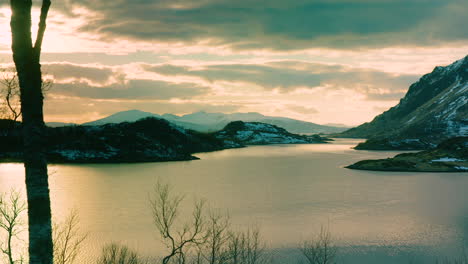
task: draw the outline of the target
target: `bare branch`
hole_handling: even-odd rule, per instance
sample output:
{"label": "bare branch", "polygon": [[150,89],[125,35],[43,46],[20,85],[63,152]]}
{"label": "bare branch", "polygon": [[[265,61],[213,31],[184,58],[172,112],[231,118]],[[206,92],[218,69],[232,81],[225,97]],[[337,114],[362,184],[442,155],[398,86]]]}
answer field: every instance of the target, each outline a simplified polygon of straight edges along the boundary
{"label": "bare branch", "polygon": [[54,225],[53,231],[54,251],[54,264],[72,264],[80,252],[81,247],[83,243],[87,237],[88,233],[81,233],[79,227],[79,219],[77,211],[73,210],[64,222]]}
{"label": "bare branch", "polygon": [[205,243],[199,247],[199,254],[210,264],[222,264],[226,263],[229,258],[227,251],[227,244],[229,237],[228,229],[230,224],[229,221],[229,216],[218,213],[220,212],[211,211],[208,218],[206,232],[206,243]]}
{"label": "bare branch", "polygon": [[13,250],[13,241],[22,230],[21,227],[23,224],[22,220],[23,214],[26,210],[26,206],[25,201],[22,200],[19,192],[12,190],[7,199],[5,194],[0,194],[0,229],[2,229],[6,232],[6,236],[5,241],[1,246],[0,250],[8,259],[8,264],[14,264],[18,261],[15,259],[15,254]]}
{"label": "bare branch", "polygon": [[108,245],[103,248],[101,256],[97,264],[138,264],[142,263],[137,253],[125,246],[114,243]]}
{"label": "bare branch", "polygon": [[262,241],[260,234],[260,231],[258,227],[251,227],[243,232],[231,232],[229,236],[228,247],[228,251],[229,261],[226,263],[239,264],[254,264],[267,263],[265,256],[265,245]]}
{"label": "bare branch", "polygon": [[180,204],[183,200],[183,196],[176,195],[172,195],[170,187],[168,184],[164,184],[158,181],[155,187],[154,193],[150,200],[152,208],[154,223],[169,251],[168,255],[163,258],[162,263],[167,264],[176,256],[178,263],[185,263],[186,259],[185,255],[188,248],[192,246],[197,246],[206,242],[206,235],[204,229],[205,225],[204,214],[204,201],[199,201],[195,203],[191,219],[191,222],[186,223],[179,228],[175,225],[178,215],[178,211]]}
{"label": "bare branch", "polygon": [[304,241],[299,249],[303,255],[307,260],[309,264],[331,264],[335,263],[337,251],[336,247],[333,245],[331,235],[328,228],[321,227],[320,233],[314,238],[310,240]]}
{"label": "bare branch", "polygon": [[[22,115],[22,112],[20,100],[20,88],[18,79],[18,75],[15,73],[8,72],[4,69],[0,78],[0,99],[2,99],[3,108],[5,113],[3,113],[4,118],[10,119],[14,121],[18,121]],[[47,92],[52,88],[53,84],[53,79],[45,79],[42,83],[41,89],[43,94]]]}
{"label": "bare branch", "polygon": [[38,28],[36,41],[34,46],[34,50],[37,57],[37,59],[39,59],[41,51],[44,35],[46,28],[46,21],[51,3],[51,1],[49,0],[43,0],[42,2],[40,18]]}

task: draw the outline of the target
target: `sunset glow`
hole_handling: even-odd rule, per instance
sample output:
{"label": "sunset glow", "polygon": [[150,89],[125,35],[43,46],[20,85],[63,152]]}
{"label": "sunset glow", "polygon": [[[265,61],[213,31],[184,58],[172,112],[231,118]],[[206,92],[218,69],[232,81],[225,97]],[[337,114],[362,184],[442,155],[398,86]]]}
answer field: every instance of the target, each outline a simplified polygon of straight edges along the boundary
{"label": "sunset glow", "polygon": [[[468,9],[464,1],[448,1],[444,4],[430,3],[419,11],[428,13],[437,8],[437,19],[445,21],[438,24],[422,15],[392,26],[383,23],[374,26],[382,28],[379,33],[359,31],[344,33],[341,27],[330,26],[330,33],[296,28],[299,32],[275,30],[269,28],[273,22],[256,17],[261,11],[252,8],[251,25],[245,32],[240,31],[243,23],[225,22],[226,27],[219,27],[216,23],[194,15],[171,17],[171,12],[192,14],[190,10],[207,12],[212,3],[208,1],[189,3],[160,4],[142,3],[121,14],[115,5],[103,2],[94,7],[87,1],[78,1],[72,4],[54,2],[49,17],[42,58],[45,72],[56,80],[54,87],[47,96],[45,120],[83,122],[124,110],[135,109],[157,113],[185,114],[202,110],[210,112],[257,112],[267,115],[284,116],[319,123],[338,123],[356,125],[369,120],[382,111],[396,104],[412,83],[438,65],[446,65],[464,56],[468,47],[467,35],[459,26],[458,31],[454,27],[464,15],[460,12]],[[0,63],[11,63],[9,20],[10,10],[6,5],[0,8]],[[272,7],[285,16],[305,16],[300,10],[301,3],[294,3],[289,10],[279,2]],[[173,93],[159,96],[145,96],[138,92],[162,89],[161,85],[171,87]],[[70,89],[72,85],[98,90],[99,94],[91,95],[75,89]],[[353,23],[360,23],[355,15],[341,18],[352,29]],[[36,31],[39,8],[33,10],[33,35]],[[303,8],[310,8],[311,13],[319,12],[316,6],[306,4]],[[110,96],[114,89],[123,90],[120,96]],[[283,26],[287,30],[294,21],[287,20]],[[396,1],[391,7],[404,12]],[[225,14],[226,18],[236,15],[230,11]],[[380,6],[375,3],[375,12],[380,12]],[[399,43],[390,39],[403,39]],[[146,14],[153,9],[154,15]],[[326,10],[332,6],[323,5]]]}

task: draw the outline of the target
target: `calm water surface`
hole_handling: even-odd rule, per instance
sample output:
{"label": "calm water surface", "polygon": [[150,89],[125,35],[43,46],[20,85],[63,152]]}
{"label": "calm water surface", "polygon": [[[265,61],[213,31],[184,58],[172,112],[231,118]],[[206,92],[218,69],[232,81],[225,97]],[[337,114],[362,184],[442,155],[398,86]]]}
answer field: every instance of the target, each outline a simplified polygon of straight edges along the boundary
{"label": "calm water surface", "polygon": [[[90,233],[82,263],[86,263],[95,258],[103,244],[113,241],[121,241],[145,254],[159,255],[164,249],[152,224],[148,198],[158,177],[172,184],[175,192],[186,195],[181,214],[190,215],[189,209],[195,198],[204,198],[212,207],[228,211],[235,229],[257,224],[269,246],[276,249],[278,263],[285,263],[297,253],[292,249],[301,241],[317,233],[322,225],[328,226],[340,249],[341,261],[345,263],[397,263],[411,259],[421,260],[433,259],[435,255],[458,255],[461,248],[468,246],[468,173],[413,173],[356,171],[342,168],[356,161],[371,158],[383,158],[393,156],[397,152],[381,152],[359,151],[350,148],[359,141],[355,140],[339,139],[332,144],[260,146],[198,154],[201,160],[182,162],[107,165],[50,165],[50,181],[53,213],[57,219],[63,218],[73,207],[79,212],[82,229]],[[0,191],[8,191],[11,187],[23,190],[24,174],[22,164],[0,164]]]}

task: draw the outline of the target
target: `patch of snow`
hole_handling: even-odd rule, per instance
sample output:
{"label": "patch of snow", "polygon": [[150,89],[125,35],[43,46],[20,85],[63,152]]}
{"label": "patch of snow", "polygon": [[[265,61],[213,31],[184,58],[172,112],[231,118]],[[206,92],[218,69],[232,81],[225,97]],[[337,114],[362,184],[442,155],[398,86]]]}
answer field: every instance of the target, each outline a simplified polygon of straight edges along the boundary
{"label": "patch of snow", "polygon": [[468,90],[468,83],[465,83],[465,84],[461,86],[462,87],[458,89],[460,90],[457,90],[456,94],[462,93]]}
{"label": "patch of snow", "polygon": [[460,166],[455,166],[455,169],[463,171],[468,171],[468,167]]}
{"label": "patch of snow", "polygon": [[437,159],[430,161],[433,162],[454,162],[465,161],[463,160],[458,159],[456,158],[444,157],[442,158]]}
{"label": "patch of snow", "polygon": [[245,123],[245,125],[246,129],[253,130],[262,131],[275,132],[279,132],[279,130],[275,127],[271,125],[267,124],[259,123]]}
{"label": "patch of snow", "polygon": [[442,95],[438,101],[439,104],[443,103],[453,92],[457,90],[460,85],[461,87],[461,80],[460,76],[457,76],[454,84],[452,85],[451,86],[450,90]]}
{"label": "patch of snow", "polygon": [[244,141],[242,140],[246,140],[253,135],[254,132],[253,131],[249,131],[241,130],[242,131],[237,131],[236,135],[236,139],[237,137],[238,139]]}
{"label": "patch of snow", "polygon": [[468,126],[464,125],[462,126],[460,126],[459,131],[460,135],[463,136],[468,136]]}
{"label": "patch of snow", "polygon": [[413,122],[415,118],[416,120],[416,116],[413,116],[411,119],[406,122],[406,124],[408,124],[412,122],[412,120]]}
{"label": "patch of snow", "polygon": [[468,97],[464,95],[459,97],[455,100],[449,104],[448,104],[444,110],[439,112],[439,114],[435,115],[435,118],[444,122],[447,124],[447,133],[450,135],[458,135],[459,133],[459,129],[462,124],[461,123],[456,121],[457,117],[457,111],[468,103]]}
{"label": "patch of snow", "polygon": [[89,151],[69,150],[60,150],[54,152],[56,153],[67,159],[71,161],[81,159],[92,159],[101,158],[108,159],[114,156],[115,152],[108,153],[102,152]]}
{"label": "patch of snow", "polygon": [[453,71],[458,69],[463,63],[467,58],[466,56],[465,58],[458,60],[451,64],[445,67],[444,68],[445,71]]}
{"label": "patch of snow", "polygon": [[227,147],[237,147],[241,146],[239,144],[234,142],[234,141],[229,140],[225,140],[224,142]]}
{"label": "patch of snow", "polygon": [[403,143],[420,143],[420,139],[403,139],[405,140],[397,141],[391,141],[391,144],[398,144],[396,145]]}
{"label": "patch of snow", "polygon": [[467,136],[468,134],[468,126],[462,122],[448,121],[447,120],[447,125],[446,132],[448,135],[452,137],[457,136]]}

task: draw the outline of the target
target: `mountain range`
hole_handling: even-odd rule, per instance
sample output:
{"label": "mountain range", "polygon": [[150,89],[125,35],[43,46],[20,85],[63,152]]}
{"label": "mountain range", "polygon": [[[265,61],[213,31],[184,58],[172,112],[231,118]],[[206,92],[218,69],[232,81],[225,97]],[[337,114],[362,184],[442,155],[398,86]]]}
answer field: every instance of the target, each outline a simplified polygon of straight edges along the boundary
{"label": "mountain range", "polygon": [[[129,122],[137,121],[141,118],[152,117],[164,119],[181,127],[201,132],[213,132],[221,130],[228,124],[233,121],[254,122],[259,122],[274,125],[283,128],[292,133],[309,134],[323,133],[327,134],[332,133],[340,133],[348,128],[340,125],[340,127],[334,126],[321,125],[309,122],[289,118],[268,116],[253,112],[245,113],[233,113],[229,114],[219,113],[210,113],[202,111],[180,116],[171,114],[165,114],[161,115],[137,110],[130,110],[116,113],[104,118],[90,122],[85,123],[82,125],[100,125],[112,123]],[[54,126],[58,126],[55,122]]]}
{"label": "mountain range", "polygon": [[423,76],[415,83],[410,86],[407,93],[396,106],[376,117],[372,121],[338,134],[339,137],[368,138],[366,142],[359,144],[356,149],[390,150],[394,149],[405,150],[428,149],[433,148],[443,141],[450,138],[468,136],[468,55],[466,57],[444,67],[438,66],[430,73]]}

